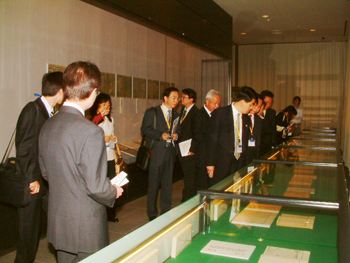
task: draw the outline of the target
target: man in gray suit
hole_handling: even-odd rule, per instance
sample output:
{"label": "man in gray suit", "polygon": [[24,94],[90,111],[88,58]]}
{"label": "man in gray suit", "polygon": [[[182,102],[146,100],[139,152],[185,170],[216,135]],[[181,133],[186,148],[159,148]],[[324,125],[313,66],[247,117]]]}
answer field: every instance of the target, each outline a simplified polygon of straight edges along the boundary
{"label": "man in gray suit", "polygon": [[107,159],[106,155],[103,130],[99,127],[84,117],[84,111],[92,106],[101,86],[101,74],[96,65],[88,62],[74,62],[68,66],[63,75],[64,83],[64,91],[66,99],[58,114],[48,120],[42,128],[39,139],[39,161],[43,177],[48,181],[50,189],[48,219],[48,240],[56,249],[58,262],[77,262],[106,246],[109,242],[106,211],[105,206],[112,207],[115,201],[122,193],[123,189],[111,183],[107,176]]}

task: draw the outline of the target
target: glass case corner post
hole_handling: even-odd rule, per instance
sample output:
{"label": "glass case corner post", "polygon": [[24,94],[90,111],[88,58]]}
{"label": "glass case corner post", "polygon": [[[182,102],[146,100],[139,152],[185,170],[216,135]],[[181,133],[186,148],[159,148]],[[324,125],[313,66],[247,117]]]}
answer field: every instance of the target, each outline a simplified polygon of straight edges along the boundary
{"label": "glass case corner post", "polygon": [[210,213],[209,209],[210,203],[210,199],[206,197],[208,196],[205,194],[201,192],[203,191],[199,191],[200,197],[203,207],[204,208],[200,210],[199,223],[200,228],[199,231],[200,232],[204,234],[206,234],[209,223],[208,217],[208,213]]}

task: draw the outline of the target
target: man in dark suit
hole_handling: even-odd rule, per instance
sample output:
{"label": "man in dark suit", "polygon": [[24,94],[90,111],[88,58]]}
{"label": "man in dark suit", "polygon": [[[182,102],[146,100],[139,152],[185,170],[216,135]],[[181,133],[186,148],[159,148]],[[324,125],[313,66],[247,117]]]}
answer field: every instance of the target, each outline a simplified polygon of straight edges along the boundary
{"label": "man in dark suit", "polygon": [[258,103],[255,103],[249,114],[244,114],[243,117],[243,122],[248,124],[249,128],[249,134],[247,142],[246,140],[247,146],[247,151],[246,164],[252,163],[253,159],[254,159],[258,158],[259,154],[261,137],[261,131],[263,120],[258,114],[263,104],[263,100],[260,94],[257,95],[258,99]]}
{"label": "man in dark suit", "polygon": [[39,138],[39,160],[43,177],[47,179],[50,187],[48,223],[48,240],[56,249],[58,262],[77,262],[108,245],[109,241],[106,210],[105,206],[112,207],[115,201],[122,193],[123,189],[113,184],[107,176],[107,161],[103,130],[95,124],[84,117],[84,111],[92,106],[101,86],[101,74],[97,66],[91,63],[78,61],[69,65],[64,72],[64,91],[66,99],[58,114],[48,120],[42,128]]}
{"label": "man in dark suit", "polygon": [[265,105],[265,109],[263,113],[264,119],[262,127],[261,137],[260,150],[260,155],[262,155],[271,150],[276,144],[277,137],[276,128],[276,111],[273,109],[271,107],[273,103],[274,94],[271,91],[265,90],[261,92],[261,95],[264,101]]}
{"label": "man in dark suit", "polygon": [[[160,205],[161,207],[161,214],[163,214],[171,209],[172,195],[172,184],[175,156],[175,142],[180,134],[179,119],[179,115],[174,109],[177,105],[179,101],[179,94],[178,89],[169,86],[163,93],[164,103],[154,108],[149,108],[145,113],[142,124],[141,131],[146,137],[146,146],[152,150],[152,156],[150,161],[148,187],[147,213],[150,221],[154,219],[158,216],[157,203],[158,192],[161,187]],[[156,113],[156,126],[154,129],[154,119]]]}
{"label": "man in dark suit", "polygon": [[192,139],[192,126],[193,120],[195,116],[199,110],[194,104],[196,101],[196,92],[191,89],[182,89],[182,95],[181,102],[184,107],[182,109],[180,115],[181,136],[179,136],[177,148],[177,154],[180,162],[184,177],[184,187],[182,195],[182,202],[186,201],[195,195],[196,195],[195,170],[195,158],[194,153],[190,151],[186,153],[182,156],[179,146],[182,142],[187,141]]}
{"label": "man in dark suit", "polygon": [[243,143],[248,135],[249,126],[243,124],[242,115],[249,113],[255,103],[256,93],[251,87],[242,87],[237,97],[232,104],[225,107],[216,109],[213,113],[210,119],[207,131],[206,167],[207,169],[208,175],[211,179],[210,185],[214,185],[234,172],[240,169],[244,165],[246,152],[244,143]]}
{"label": "man in dark suit", "polygon": [[212,89],[207,94],[205,98],[206,99],[205,104],[198,112],[193,118],[192,131],[193,136],[190,151],[194,153],[195,158],[196,176],[196,189],[199,190],[207,189],[209,180],[206,168],[205,160],[206,156],[206,146],[207,128],[211,114],[214,110],[220,107],[221,101],[220,92],[216,90]]}
{"label": "man in dark suit", "polygon": [[40,238],[41,222],[41,211],[42,207],[47,211],[42,203],[42,198],[47,192],[47,187],[44,182],[41,175],[38,159],[38,139],[40,130],[45,121],[48,119],[56,104],[62,103],[63,99],[63,80],[61,71],[44,74],[42,81],[42,96],[36,100],[27,104],[23,109],[18,119],[16,130],[16,155],[17,159],[16,168],[17,172],[25,175],[29,184],[30,194],[30,202],[27,206],[18,208],[19,224],[19,231],[17,253],[15,262],[34,262]]}

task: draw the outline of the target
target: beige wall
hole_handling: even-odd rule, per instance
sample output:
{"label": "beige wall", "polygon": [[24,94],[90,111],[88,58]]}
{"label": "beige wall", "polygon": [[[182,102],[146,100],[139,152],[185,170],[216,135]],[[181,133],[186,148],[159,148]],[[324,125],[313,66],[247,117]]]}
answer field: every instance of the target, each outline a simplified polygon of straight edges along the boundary
{"label": "beige wall", "polygon": [[[169,37],[85,3],[77,0],[1,0],[0,5],[0,117],[1,126],[0,155],[4,152],[8,141],[16,124],[19,113],[26,103],[35,99],[33,94],[41,92],[41,78],[47,70],[47,63],[65,66],[74,61],[81,60],[88,60],[97,64],[101,71],[111,73],[175,83],[178,88],[193,88],[199,92],[199,99],[198,103],[199,107],[207,90],[201,90],[202,60],[219,59],[217,57]],[[119,141],[131,141],[139,138],[141,121],[146,108],[159,103],[159,101],[114,98],[113,103],[115,109],[113,115],[115,119],[117,133]],[[223,90],[227,89],[224,83],[219,83],[220,87],[214,87]]]}
{"label": "beige wall", "polygon": [[350,35],[348,41],[347,46],[347,50],[348,50],[346,58],[347,61],[345,73],[345,78],[344,99],[344,109],[342,113],[342,123],[341,130],[342,134],[341,135],[342,141],[343,159],[345,163],[345,164],[348,168],[350,164],[350,51]]}
{"label": "beige wall", "polygon": [[266,89],[270,90],[275,93],[274,106],[277,112],[292,104],[292,100],[294,96],[301,96],[301,106],[304,110],[304,118],[303,123],[305,127],[329,126],[338,125],[338,115],[342,108],[344,87],[346,56],[346,47],[347,43],[343,42],[325,43],[318,43],[283,44],[267,45],[252,45],[239,47],[239,85],[247,85],[252,87],[259,92]]}

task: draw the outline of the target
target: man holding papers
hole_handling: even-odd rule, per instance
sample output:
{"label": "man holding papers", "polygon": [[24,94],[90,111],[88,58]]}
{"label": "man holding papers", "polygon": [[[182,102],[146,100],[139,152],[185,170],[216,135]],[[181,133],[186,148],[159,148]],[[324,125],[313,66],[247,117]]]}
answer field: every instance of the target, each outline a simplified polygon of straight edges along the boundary
{"label": "man holding papers", "polygon": [[192,138],[192,127],[193,119],[199,110],[194,104],[196,101],[196,92],[191,89],[182,89],[182,95],[181,102],[183,106],[180,116],[181,136],[179,136],[177,151],[178,156],[182,169],[184,176],[184,186],[182,198],[182,202],[186,201],[192,197],[196,194],[195,173],[195,158],[194,153],[190,151],[190,149]]}
{"label": "man holding papers", "polygon": [[147,213],[150,221],[154,219],[158,216],[157,202],[158,192],[161,187],[160,205],[161,207],[161,215],[171,209],[172,195],[172,184],[175,156],[175,140],[176,142],[180,133],[179,125],[179,115],[174,109],[177,105],[179,101],[179,93],[176,87],[170,87],[164,90],[163,95],[164,100],[162,104],[154,108],[149,108],[145,113],[142,124],[141,131],[146,137],[146,146],[152,150],[152,154],[149,169],[148,188]]}

